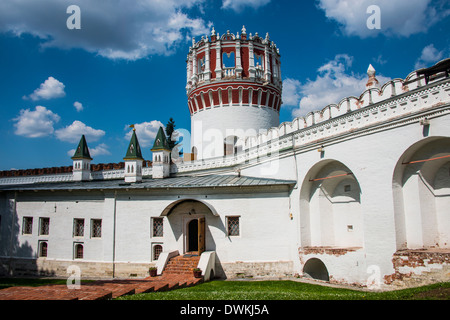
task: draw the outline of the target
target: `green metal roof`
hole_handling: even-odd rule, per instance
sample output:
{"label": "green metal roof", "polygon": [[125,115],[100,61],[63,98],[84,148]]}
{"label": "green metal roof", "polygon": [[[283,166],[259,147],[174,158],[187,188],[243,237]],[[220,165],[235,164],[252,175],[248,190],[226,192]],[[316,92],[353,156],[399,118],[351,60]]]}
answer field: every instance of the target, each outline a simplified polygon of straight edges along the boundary
{"label": "green metal roof", "polygon": [[170,151],[171,150],[168,143],[166,136],[162,127],[160,127],[156,136],[154,144],[151,150],[151,151],[166,150]]}
{"label": "green metal roof", "polygon": [[72,158],[74,160],[83,159],[87,159],[92,160],[92,159],[90,155],[86,140],[84,135],[82,135],[82,136],[79,143],[74,155]]}
{"label": "green metal roof", "polygon": [[128,147],[126,155],[123,160],[143,160],[141,150],[137,136],[135,131],[133,128],[133,133]]}

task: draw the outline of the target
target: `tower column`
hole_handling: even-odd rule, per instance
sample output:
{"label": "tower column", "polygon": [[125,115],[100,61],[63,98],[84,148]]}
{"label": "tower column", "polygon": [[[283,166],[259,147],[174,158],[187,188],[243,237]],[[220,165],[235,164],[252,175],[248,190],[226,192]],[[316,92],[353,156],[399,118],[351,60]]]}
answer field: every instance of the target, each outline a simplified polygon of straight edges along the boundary
{"label": "tower column", "polygon": [[209,81],[211,79],[210,62],[210,43],[209,43],[206,38],[207,43],[206,44],[205,61],[205,66],[204,79],[205,81]]}
{"label": "tower column", "polygon": [[216,70],[215,68],[216,79],[221,79],[222,77],[221,57],[221,43],[219,38],[216,43]]}
{"label": "tower column", "polygon": [[251,80],[254,80],[256,77],[256,73],[254,61],[254,51],[253,42],[250,41],[249,44],[249,76]]}
{"label": "tower column", "polygon": [[235,73],[237,78],[242,78],[242,71],[243,71],[241,59],[241,44],[239,39],[237,39],[236,42],[235,50],[236,52],[236,60]]}

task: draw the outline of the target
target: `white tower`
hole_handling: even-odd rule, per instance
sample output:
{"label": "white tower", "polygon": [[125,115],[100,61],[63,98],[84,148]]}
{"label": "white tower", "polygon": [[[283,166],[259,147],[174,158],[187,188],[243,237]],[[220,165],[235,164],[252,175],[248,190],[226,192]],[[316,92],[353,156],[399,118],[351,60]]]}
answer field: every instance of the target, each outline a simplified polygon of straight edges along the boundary
{"label": "white tower", "polygon": [[279,111],[282,102],[281,98],[282,86],[279,51],[274,43],[270,41],[268,33],[264,39],[256,34],[247,36],[245,27],[236,36],[228,31],[220,37],[213,28],[210,38],[204,37],[196,43],[194,39],[187,58],[187,86],[188,104],[191,116],[191,142],[193,158],[198,159],[234,154],[244,146],[246,137],[254,136],[268,129],[279,125]]}
{"label": "white tower", "polygon": [[142,182],[142,167],[143,159],[140,147],[136,133],[133,125],[133,133],[127,151],[125,158],[124,156],[125,166],[125,182]]}
{"label": "white tower", "polygon": [[73,181],[86,181],[90,180],[90,174],[91,172],[90,163],[92,159],[90,155],[84,134],[82,136],[79,143],[74,155],[71,159],[73,160]]}
{"label": "white tower", "polygon": [[164,130],[160,127],[156,136],[154,144],[151,150],[153,154],[152,173],[152,178],[165,178],[170,176],[171,151],[166,137],[164,133]]}

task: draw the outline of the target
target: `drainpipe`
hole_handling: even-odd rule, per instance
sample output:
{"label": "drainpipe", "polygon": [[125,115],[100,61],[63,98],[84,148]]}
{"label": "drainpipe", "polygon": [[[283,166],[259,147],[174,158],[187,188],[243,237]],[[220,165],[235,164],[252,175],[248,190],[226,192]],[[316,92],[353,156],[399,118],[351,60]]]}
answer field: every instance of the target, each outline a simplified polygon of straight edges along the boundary
{"label": "drainpipe", "polygon": [[114,193],[114,200],[113,219],[113,246],[112,251],[113,249],[112,256],[112,266],[113,268],[112,273],[112,277],[115,278],[115,249],[116,231],[116,204],[117,190],[115,190]]}

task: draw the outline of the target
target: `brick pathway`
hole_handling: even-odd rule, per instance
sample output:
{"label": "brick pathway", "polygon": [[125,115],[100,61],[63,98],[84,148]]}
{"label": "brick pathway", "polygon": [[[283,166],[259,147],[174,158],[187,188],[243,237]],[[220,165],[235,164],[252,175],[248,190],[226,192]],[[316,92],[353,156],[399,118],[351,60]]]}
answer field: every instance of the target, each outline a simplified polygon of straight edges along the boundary
{"label": "brick pathway", "polygon": [[203,279],[194,278],[191,274],[165,274],[155,277],[150,277],[140,280],[133,279],[127,280],[100,280],[87,283],[80,285],[80,289],[68,289],[66,285],[47,285],[35,287],[11,287],[0,290],[0,300],[89,300],[112,299],[123,295],[171,290],[195,285],[203,282]]}
{"label": "brick pathway", "polygon": [[163,291],[192,286],[203,282],[203,279],[194,277],[192,270],[197,265],[200,258],[198,256],[186,255],[184,256],[177,256],[170,259],[162,275],[155,277],[150,277],[140,280],[133,279],[121,280],[100,280],[81,284],[79,289],[70,289],[65,285],[47,285],[35,287],[11,287],[0,290],[0,300],[89,300],[112,299],[123,295]]}

